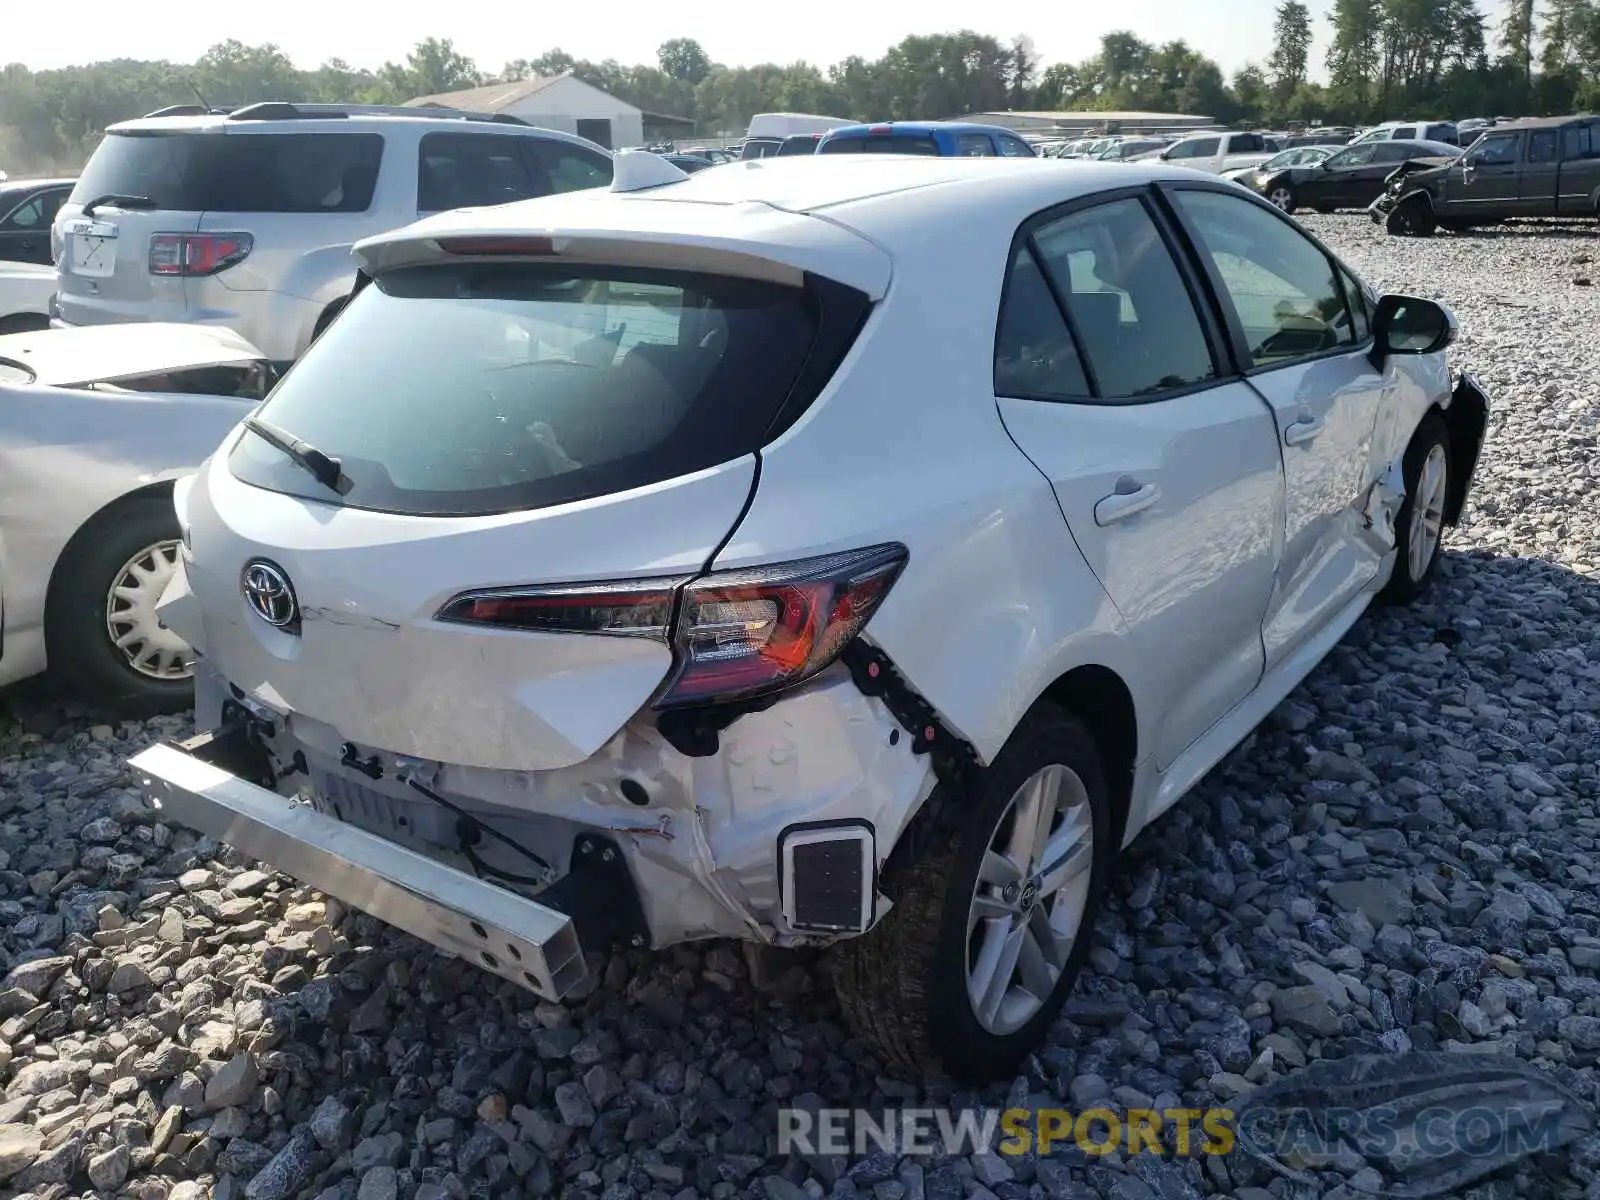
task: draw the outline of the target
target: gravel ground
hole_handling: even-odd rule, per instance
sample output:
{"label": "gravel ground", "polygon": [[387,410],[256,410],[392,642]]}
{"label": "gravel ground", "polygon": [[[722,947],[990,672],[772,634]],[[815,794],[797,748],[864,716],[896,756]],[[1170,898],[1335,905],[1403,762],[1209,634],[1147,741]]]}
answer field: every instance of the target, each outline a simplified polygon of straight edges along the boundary
{"label": "gravel ground", "polygon": [[[186,731],[184,720],[115,726],[21,699],[0,740],[0,1194],[237,1200],[423,1200],[562,1195],[796,1199],[871,1193],[875,1200],[1096,1196],[1135,1200],[1224,1193],[1246,1200],[1302,1195],[1241,1159],[1106,1158],[769,1160],[772,1108],[795,1098],[878,1106],[925,1097],[876,1073],[843,1033],[819,968],[789,959],[756,987],[741,955],[727,945],[610,960],[590,995],[569,1008],[540,1004],[184,832],[155,823],[120,772],[123,759],[155,737]],[[1593,1102],[1600,1041],[1600,862],[1595,755],[1600,695],[1596,396],[1600,396],[1600,312],[1589,233],[1526,226],[1462,239],[1387,240],[1358,213],[1306,220],[1378,286],[1447,299],[1464,325],[1455,363],[1478,372],[1499,406],[1468,525],[1455,533],[1430,604],[1366,618],[1276,716],[1132,849],[1080,988],[1030,1073],[983,1102],[1196,1106],[1236,1098],[1308,1060],[1369,1052],[1477,1046],[1556,1069]],[[1600,1138],[1478,1187],[1487,1196],[1600,1195]]]}

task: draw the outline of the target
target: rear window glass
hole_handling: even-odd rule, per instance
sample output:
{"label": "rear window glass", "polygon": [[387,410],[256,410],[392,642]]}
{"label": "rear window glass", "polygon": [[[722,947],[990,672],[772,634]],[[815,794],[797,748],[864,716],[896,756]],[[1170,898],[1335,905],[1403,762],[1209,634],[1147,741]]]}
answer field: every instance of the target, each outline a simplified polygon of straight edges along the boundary
{"label": "rear window glass", "polygon": [[370,207],[383,151],[383,136],[370,133],[187,133],[158,134],[142,133],[108,133],[90,158],[72,193],[71,202],[81,205],[105,195],[147,197],[157,209],[181,211],[251,212],[364,212]]}
{"label": "rear window glass", "polygon": [[930,156],[939,156],[939,147],[932,137],[924,136],[877,135],[842,137],[832,139],[824,143],[818,152],[822,154],[847,153],[898,154]]}
{"label": "rear window glass", "polygon": [[351,485],[341,499],[256,435],[244,434],[229,456],[230,470],[247,484],[351,507],[420,515],[458,515],[535,508],[640,487],[737,458],[756,449],[799,373],[815,333],[815,308],[804,290],[763,282],[671,272],[481,262],[414,267],[390,272],[362,290],[268,398],[258,415],[340,460]]}

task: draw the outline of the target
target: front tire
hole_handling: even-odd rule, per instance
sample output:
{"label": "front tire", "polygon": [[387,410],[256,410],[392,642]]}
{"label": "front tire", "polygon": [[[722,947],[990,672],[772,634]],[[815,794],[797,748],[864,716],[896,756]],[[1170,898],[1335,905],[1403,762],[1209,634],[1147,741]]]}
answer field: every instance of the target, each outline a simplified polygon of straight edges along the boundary
{"label": "front tire", "polygon": [[1266,196],[1267,200],[1282,212],[1292,215],[1296,211],[1297,203],[1295,194],[1292,188],[1285,184],[1279,184],[1269,189]]}
{"label": "front tire", "polygon": [[1401,463],[1407,494],[1396,515],[1396,557],[1391,575],[1379,598],[1387,604],[1411,604],[1429,588],[1436,571],[1443,541],[1445,508],[1449,492],[1450,476],[1449,434],[1442,419],[1430,413],[1417,429]]}
{"label": "front tire", "polygon": [[895,906],[875,929],[836,948],[835,985],[847,1021],[889,1068],[909,1078],[946,1076],[972,1084],[1012,1078],[1020,1060],[1037,1046],[1068,997],[1089,949],[1092,928],[1115,856],[1110,799],[1101,761],[1086,726],[1055,707],[1040,707],[1027,718],[965,797],[938,792],[927,802],[958,814],[949,835],[936,835],[926,851],[911,861],[890,860],[882,884]]}
{"label": "front tire", "polygon": [[123,500],[99,516],[76,535],[56,569],[46,600],[47,659],[52,672],[84,699],[119,716],[135,719],[185,710],[192,702],[192,655],[184,642],[159,623],[153,608],[176,569],[181,534],[170,496],[149,496]]}

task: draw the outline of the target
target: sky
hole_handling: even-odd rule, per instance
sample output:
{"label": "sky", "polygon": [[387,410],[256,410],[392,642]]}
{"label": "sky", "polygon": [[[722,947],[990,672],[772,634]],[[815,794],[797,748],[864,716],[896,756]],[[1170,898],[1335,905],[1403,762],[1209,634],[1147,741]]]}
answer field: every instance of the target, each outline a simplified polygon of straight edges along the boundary
{"label": "sky", "polygon": [[[34,16],[8,19],[0,43],[0,63],[19,62],[37,70],[121,57],[192,61],[217,42],[231,38],[250,44],[274,42],[299,66],[309,69],[334,56],[366,68],[401,59],[416,42],[428,36],[448,38],[483,70],[495,71],[509,59],[530,58],[557,47],[578,58],[654,63],[656,46],[671,37],[697,39],[713,60],[732,66],[805,60],[823,67],[852,54],[874,59],[906,35],[971,28],[1007,41],[1021,32],[1031,36],[1044,63],[1081,61],[1096,51],[1101,34],[1124,28],[1151,42],[1182,39],[1217,61],[1228,75],[1248,61],[1263,62],[1270,51],[1274,0],[1118,0],[1114,3],[1039,4],[1036,0],[988,0],[981,4],[951,0],[922,0],[914,5],[816,0],[802,7],[755,7],[742,0],[700,0],[683,6],[633,0],[612,0],[599,16],[596,5],[579,3],[436,6],[413,1],[373,6],[342,0],[276,0],[272,4],[210,6],[198,21],[192,0],[140,0],[137,20],[60,22],[35,5]],[[1328,39],[1325,14],[1332,0],[1309,0],[1314,22],[1313,77],[1318,77]],[[1487,0],[1483,6],[1497,23],[1501,0]]]}

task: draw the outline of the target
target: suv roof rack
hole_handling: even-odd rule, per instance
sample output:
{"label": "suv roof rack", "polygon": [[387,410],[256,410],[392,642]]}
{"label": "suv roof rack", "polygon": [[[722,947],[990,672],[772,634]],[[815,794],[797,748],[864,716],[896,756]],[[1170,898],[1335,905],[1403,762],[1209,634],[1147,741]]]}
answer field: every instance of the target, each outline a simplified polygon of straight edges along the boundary
{"label": "suv roof rack", "polygon": [[145,118],[208,115],[227,115],[230,110],[226,108],[205,106],[200,104],[175,104],[144,114]]}
{"label": "suv roof rack", "polygon": [[[376,115],[461,120],[528,126],[528,122],[509,114],[472,112],[437,106],[412,106],[310,103],[294,103],[279,101],[265,101],[251,104],[228,113],[228,119],[238,121],[267,121],[307,119],[342,119],[351,117]],[[177,106],[200,112],[199,106]],[[168,115],[178,115],[174,110],[162,110]]]}

